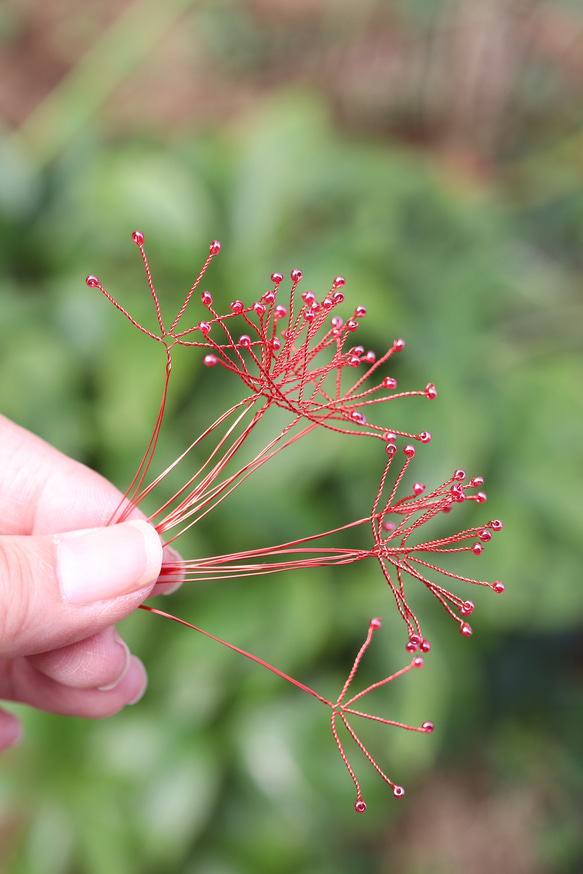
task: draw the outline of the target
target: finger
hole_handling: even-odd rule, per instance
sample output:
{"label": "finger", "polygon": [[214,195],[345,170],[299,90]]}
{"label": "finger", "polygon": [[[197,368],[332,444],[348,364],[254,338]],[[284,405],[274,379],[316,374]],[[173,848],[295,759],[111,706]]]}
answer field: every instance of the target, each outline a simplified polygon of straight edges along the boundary
{"label": "finger", "polygon": [[4,710],[0,709],[0,751],[19,744],[22,738],[23,733],[22,726],[19,719],[13,714]]}
{"label": "finger", "polygon": [[80,689],[111,689],[120,682],[129,668],[131,656],[129,649],[113,626],[76,643],[54,650],[29,657],[29,661],[39,672],[63,685]]}
{"label": "finger", "polygon": [[87,718],[103,718],[113,715],[127,705],[137,703],[143,695],[147,686],[147,675],[143,665],[138,658],[132,657],[128,669],[123,678],[113,689],[106,691],[95,689],[76,689],[61,684],[41,673],[25,658],[0,663],[0,697],[9,700],[17,701],[48,712]]}
{"label": "finger", "polygon": [[[122,494],[104,478],[84,465],[68,457],[35,435],[0,415],[0,534],[42,535],[106,525],[123,499]],[[135,510],[132,518],[144,518],[142,513]]]}
{"label": "finger", "polygon": [[[128,504],[120,491],[99,474],[60,452],[35,435],[0,415],[0,534],[33,535],[45,535],[107,525],[120,507]],[[171,547],[165,547],[164,555],[165,573],[161,576],[160,584],[152,594],[169,594],[180,587],[185,572],[180,568],[181,556]],[[146,519],[142,511],[134,507],[127,515],[128,520]]]}
{"label": "finger", "polygon": [[159,574],[162,556],[162,546],[156,531],[145,521],[133,521],[113,526],[46,537],[0,537],[0,658],[13,658],[20,655],[31,655],[60,648],[92,636],[135,610],[150,592]]}
{"label": "finger", "polygon": [[152,592],[152,596],[163,594],[164,595],[170,595],[180,588],[184,581],[185,575],[184,562],[180,554],[172,547],[165,545],[163,549],[163,558],[161,570],[156,584]]}

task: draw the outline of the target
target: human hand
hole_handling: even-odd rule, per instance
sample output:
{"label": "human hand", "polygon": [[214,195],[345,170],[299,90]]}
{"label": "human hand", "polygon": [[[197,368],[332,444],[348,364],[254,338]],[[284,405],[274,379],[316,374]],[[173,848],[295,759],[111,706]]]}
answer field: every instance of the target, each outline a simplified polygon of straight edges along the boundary
{"label": "human hand", "polygon": [[[161,568],[163,549],[159,536],[136,509],[125,523],[104,527],[122,499],[118,490],[100,475],[64,455],[29,432],[0,416],[0,699],[18,701],[49,712],[95,718],[108,716],[141,699],[147,684],[146,670],[118,635],[114,624],[132,612],[152,593]],[[0,709],[0,751],[20,741],[21,727],[15,715]],[[155,591],[165,591],[160,584]]]}

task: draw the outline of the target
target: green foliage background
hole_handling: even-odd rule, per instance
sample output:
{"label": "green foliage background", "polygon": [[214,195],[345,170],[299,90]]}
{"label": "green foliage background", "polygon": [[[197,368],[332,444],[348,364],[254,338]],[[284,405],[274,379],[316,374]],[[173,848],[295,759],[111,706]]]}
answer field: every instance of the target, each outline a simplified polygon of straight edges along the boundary
{"label": "green foliage background", "polygon": [[[399,802],[354,751],[352,755],[369,806],[365,817],[353,814],[353,788],[329,732],[328,713],[315,701],[196,633],[144,613],[130,617],[121,629],[151,674],[149,693],[138,706],[99,724],[18,709],[27,727],[23,747],[4,754],[0,774],[0,865],[11,874],[154,874],[245,874],[462,871],[578,872],[583,864],[582,821],[583,767],[581,478],[583,403],[581,245],[583,213],[580,128],[561,117],[560,93],[536,90],[521,140],[489,156],[490,173],[474,174],[437,148],[411,146],[401,137],[339,127],[326,94],[303,82],[273,86],[227,123],[118,134],[103,121],[108,82],[83,74],[85,58],[17,134],[5,130],[0,146],[0,406],[3,413],[108,476],[123,490],[133,474],[153,426],[164,373],[162,355],[83,280],[92,271],[139,320],[153,318],[145,280],[130,232],[142,229],[155,281],[165,311],[176,310],[215,237],[224,247],[204,280],[216,301],[257,300],[273,270],[303,269],[305,286],[322,293],[339,272],[346,277],[347,310],[361,302],[369,310],[358,339],[378,352],[402,335],[408,345],[391,370],[404,390],[437,384],[437,402],[400,401],[383,412],[388,426],[433,432],[433,442],[416,453],[415,478],[436,486],[458,466],[486,477],[487,505],[459,511],[460,526],[500,516],[505,528],[465,572],[506,582],[506,594],[463,591],[477,602],[469,642],[424,590],[410,594],[433,646],[423,670],[391,685],[379,698],[378,711],[405,722],[435,721],[431,738],[373,726],[362,731],[375,757],[408,792]],[[364,563],[354,568],[185,588],[159,605],[268,660],[332,698],[340,688],[372,614],[383,617],[383,628],[362,667],[362,683],[405,665],[404,632],[377,567]],[[179,546],[185,556],[277,542],[367,513],[385,460],[381,449],[323,433],[264,471]],[[196,354],[177,362],[159,458],[170,460],[236,395],[237,386],[205,369]],[[207,28],[237,77],[253,77],[266,35],[245,4],[193,6],[187,26]],[[136,71],[158,24],[147,24],[153,5],[139,2],[126,13],[146,22],[130,44],[106,33],[100,45],[120,82]],[[435,4],[416,3],[401,15],[420,34]],[[495,856],[495,845],[511,848],[507,867]]]}

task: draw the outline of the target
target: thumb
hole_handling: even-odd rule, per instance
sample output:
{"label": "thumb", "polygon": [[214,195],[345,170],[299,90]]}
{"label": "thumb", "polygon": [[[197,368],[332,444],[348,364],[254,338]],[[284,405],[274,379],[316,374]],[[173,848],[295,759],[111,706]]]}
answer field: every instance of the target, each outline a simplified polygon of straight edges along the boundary
{"label": "thumb", "polygon": [[134,520],[112,526],[58,534],[48,537],[0,536],[0,658],[11,658],[55,649],[85,638],[116,622],[134,610],[148,595],[159,574],[162,560],[162,545],[156,530],[144,520]]}

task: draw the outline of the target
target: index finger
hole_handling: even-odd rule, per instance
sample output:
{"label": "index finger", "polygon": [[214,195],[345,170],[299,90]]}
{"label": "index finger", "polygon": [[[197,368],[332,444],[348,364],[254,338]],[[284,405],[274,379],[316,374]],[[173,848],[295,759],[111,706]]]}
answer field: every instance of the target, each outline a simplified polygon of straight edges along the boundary
{"label": "index finger", "polygon": [[[43,535],[106,525],[123,498],[122,493],[106,479],[81,463],[70,458],[35,435],[0,415],[0,534],[17,535]],[[139,510],[133,509],[129,518],[145,518]]]}

